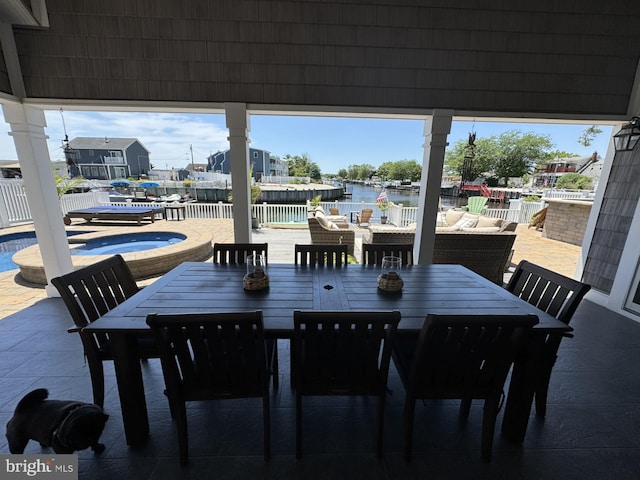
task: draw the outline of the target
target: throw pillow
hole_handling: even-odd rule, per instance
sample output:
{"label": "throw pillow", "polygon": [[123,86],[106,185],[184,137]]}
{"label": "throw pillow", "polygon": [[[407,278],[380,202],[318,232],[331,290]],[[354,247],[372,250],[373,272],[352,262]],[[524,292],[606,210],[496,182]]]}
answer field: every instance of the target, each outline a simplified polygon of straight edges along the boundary
{"label": "throw pillow", "polygon": [[493,218],[484,216],[480,216],[480,217],[476,226],[479,228],[490,227],[500,227],[502,223],[502,220],[498,218]]}
{"label": "throw pillow", "polygon": [[329,223],[328,219],[324,215],[320,214],[316,214],[316,217],[314,217],[318,220],[319,224],[326,228],[329,228],[328,222]]}
{"label": "throw pillow", "polygon": [[453,225],[459,229],[475,227],[478,222],[479,216],[466,213],[464,213],[462,217]]}
{"label": "throw pillow", "polygon": [[449,209],[446,213],[445,216],[446,222],[448,226],[454,226],[462,217],[465,213],[464,211],[458,211],[453,209]]}

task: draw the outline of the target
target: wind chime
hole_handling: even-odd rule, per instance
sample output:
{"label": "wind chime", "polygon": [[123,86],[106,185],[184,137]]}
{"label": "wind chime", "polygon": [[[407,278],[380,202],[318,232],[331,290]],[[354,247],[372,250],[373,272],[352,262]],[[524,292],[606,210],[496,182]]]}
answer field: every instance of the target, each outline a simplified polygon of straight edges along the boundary
{"label": "wind chime", "polygon": [[62,107],[60,110],[61,115],[63,128],[65,136],[62,147],[66,162],[68,175],[72,178],[81,174],[80,169],[76,161],[77,157],[77,151],[72,148],[69,144],[69,140],[67,132],[66,127],[64,116]]}
{"label": "wind chime", "polygon": [[466,195],[465,188],[465,183],[469,183],[473,181],[472,174],[472,167],[473,161],[475,157],[475,152],[476,146],[475,144],[476,134],[473,130],[469,134],[468,143],[465,148],[465,155],[463,159],[462,173],[461,178],[460,195]]}

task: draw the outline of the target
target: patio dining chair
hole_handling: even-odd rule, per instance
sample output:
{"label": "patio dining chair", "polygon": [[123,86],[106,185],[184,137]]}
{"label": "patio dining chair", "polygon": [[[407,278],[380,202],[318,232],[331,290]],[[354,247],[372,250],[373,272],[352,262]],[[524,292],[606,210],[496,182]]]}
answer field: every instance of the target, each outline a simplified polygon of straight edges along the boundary
{"label": "patio dining chair", "polygon": [[359,226],[369,226],[373,212],[373,209],[369,208],[363,208],[360,214],[356,214],[356,224]]}
{"label": "patio dining chair", "polygon": [[412,451],[414,414],[416,399],[461,399],[460,417],[468,418],[472,399],[484,399],[481,444],[481,456],[487,462],[491,457],[496,418],[500,408],[505,380],[514,360],[527,341],[530,328],[539,321],[536,315],[428,315],[419,334],[402,333],[397,336],[393,351],[393,358],[406,392],[404,409],[405,459],[410,462]]}
{"label": "patio dining chair", "polygon": [[294,264],[299,264],[303,266],[316,266],[339,267],[348,265],[348,246],[345,244],[294,244]]}
{"label": "patio dining chair", "polygon": [[260,254],[264,256],[265,261],[268,261],[268,243],[214,243],[213,252],[213,262],[219,264],[245,264],[247,256],[251,255]]}
{"label": "patio dining chair", "polygon": [[[582,299],[590,289],[590,285],[580,282],[522,259],[516,268],[506,287],[508,291],[568,325]],[[563,336],[570,336],[570,334],[548,336],[545,341],[543,363],[539,371],[539,377],[535,392],[536,414],[542,418],[546,415],[547,396],[551,373],[557,358],[557,353]]]}
{"label": "patio dining chair", "polygon": [[[103,362],[113,360],[110,340],[107,334],[87,333],[83,328],[120,304],[139,291],[138,287],[129,268],[121,255],[116,255],[75,271],[52,279],[51,283],[59,292],[75,324],[74,328],[69,329],[69,333],[78,333],[82,342],[91,379],[94,403],[104,407],[104,373]],[[140,334],[137,339],[139,354],[142,359],[160,357],[153,335]]]}
{"label": "patio dining chair", "polygon": [[161,355],[162,369],[171,411],[175,416],[181,466],[188,464],[188,440],[186,402],[223,399],[262,397],[263,422],[264,460],[270,459],[270,418],[269,377],[271,373],[268,363],[270,343],[265,342],[261,310],[253,312],[151,315],[147,316],[147,323],[156,336]]}
{"label": "patio dining chair", "polygon": [[362,265],[382,265],[382,260],[384,256],[392,256],[399,257],[402,262],[402,267],[413,265],[413,244],[394,244],[378,243],[369,244],[363,242],[362,247]]}
{"label": "patio dining chair", "polygon": [[373,396],[377,397],[376,442],[377,457],[382,458],[384,407],[391,350],[401,313],[394,311],[382,312],[302,311],[294,311],[294,339],[291,353],[295,379],[296,401],[296,458],[302,458],[302,396]]}

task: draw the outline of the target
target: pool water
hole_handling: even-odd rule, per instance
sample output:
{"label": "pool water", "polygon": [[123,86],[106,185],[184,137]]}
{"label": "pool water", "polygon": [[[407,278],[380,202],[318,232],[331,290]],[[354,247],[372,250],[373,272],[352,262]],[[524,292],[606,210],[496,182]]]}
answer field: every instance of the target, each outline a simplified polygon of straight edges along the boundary
{"label": "pool water", "polygon": [[178,233],[158,232],[149,232],[147,233],[134,233],[123,235],[117,235],[98,238],[90,240],[84,244],[71,249],[71,255],[109,255],[136,252],[168,246],[176,244],[184,240],[186,236]]}
{"label": "pool water", "polygon": [[[23,232],[4,235],[0,235],[0,272],[16,269],[19,267],[11,259],[16,252],[33,245],[37,244],[35,232],[31,231],[32,232]],[[71,236],[90,232],[78,231],[67,232],[67,236]]]}

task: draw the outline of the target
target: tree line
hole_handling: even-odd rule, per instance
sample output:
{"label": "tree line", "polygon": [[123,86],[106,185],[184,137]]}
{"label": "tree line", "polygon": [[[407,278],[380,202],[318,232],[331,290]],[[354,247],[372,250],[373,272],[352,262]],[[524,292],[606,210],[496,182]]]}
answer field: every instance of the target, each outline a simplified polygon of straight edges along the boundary
{"label": "tree line", "polygon": [[[512,130],[496,136],[484,138],[475,138],[475,133],[467,140],[460,140],[445,152],[444,174],[462,176],[469,181],[483,176],[490,186],[507,186],[509,178],[518,177],[523,178],[533,172],[538,166],[560,159],[579,156],[573,153],[556,150],[549,136]],[[350,165],[329,176],[342,180],[369,180],[374,176],[384,181],[395,180],[418,182],[421,177],[422,165],[415,160],[404,159],[384,162],[377,167],[369,164]],[[307,154],[293,156],[288,154],[284,158],[289,167],[289,176],[309,176],[314,181],[321,181],[323,174],[317,163],[310,160]],[[577,174],[565,174],[558,180],[563,188],[590,188],[590,178]],[[588,147],[601,131],[596,125],[585,129],[577,142]]]}

